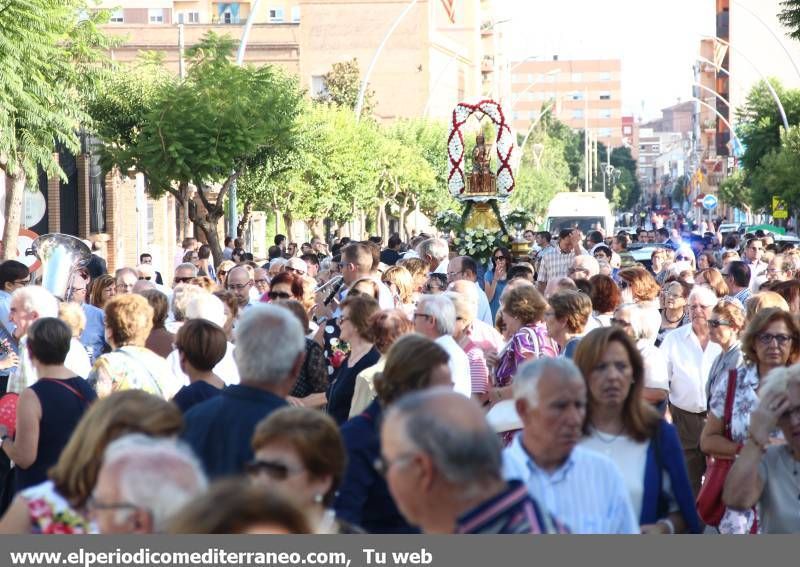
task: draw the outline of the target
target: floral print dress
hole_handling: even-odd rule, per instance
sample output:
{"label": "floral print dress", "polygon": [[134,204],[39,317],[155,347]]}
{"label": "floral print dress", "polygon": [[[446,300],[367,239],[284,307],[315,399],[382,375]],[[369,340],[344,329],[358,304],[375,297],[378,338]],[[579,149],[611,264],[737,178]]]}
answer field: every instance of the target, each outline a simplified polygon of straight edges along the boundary
{"label": "floral print dress", "polygon": [[[749,431],[750,415],[757,405],[759,400],[757,390],[760,382],[756,365],[748,365],[737,368],[737,379],[731,417],[731,435],[734,442],[741,445],[747,440]],[[750,532],[755,518],[754,510],[739,511],[727,508],[719,525],[720,534],[746,534]],[[720,377],[714,387],[710,403],[710,410],[713,415],[722,421],[724,417],[724,410],[729,378],[726,374]]]}

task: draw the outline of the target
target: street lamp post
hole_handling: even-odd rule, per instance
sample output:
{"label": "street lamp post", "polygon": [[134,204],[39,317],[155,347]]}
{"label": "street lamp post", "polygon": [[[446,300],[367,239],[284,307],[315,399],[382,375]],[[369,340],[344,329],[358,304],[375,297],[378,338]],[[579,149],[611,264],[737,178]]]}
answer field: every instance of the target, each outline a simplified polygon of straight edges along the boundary
{"label": "street lamp post", "polygon": [[355,117],[357,122],[359,121],[364,102],[365,95],[369,80],[376,64],[385,46],[389,39],[401,22],[414,6],[417,4],[418,0],[412,0],[395,20],[383,38],[373,57],[362,82],[360,88],[355,109]]}

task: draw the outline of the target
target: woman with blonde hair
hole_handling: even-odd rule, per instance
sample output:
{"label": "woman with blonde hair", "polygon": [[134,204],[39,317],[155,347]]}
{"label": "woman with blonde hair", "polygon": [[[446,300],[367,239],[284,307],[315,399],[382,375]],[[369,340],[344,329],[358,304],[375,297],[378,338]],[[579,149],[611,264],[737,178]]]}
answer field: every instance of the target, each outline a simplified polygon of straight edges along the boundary
{"label": "woman with blonde hair", "polygon": [[155,437],[173,437],[178,435],[184,426],[180,410],[171,403],[142,391],[131,390],[113,394],[92,404],[78,424],[54,467],[47,472],[50,480],[20,492],[0,522],[0,533],[11,534],[50,533],[88,533],[90,528],[88,517],[92,494],[107,445],[126,434],[139,433]]}
{"label": "woman with blonde hair", "polygon": [[392,266],[385,271],[382,277],[383,283],[388,286],[393,296],[395,303],[395,307],[404,311],[409,317],[413,316],[415,302],[414,301],[414,292],[413,279],[410,271],[402,266]]}
{"label": "woman with blonde hair", "polygon": [[779,294],[773,291],[761,291],[751,296],[745,303],[746,317],[746,321],[752,321],[756,314],[765,309],[774,308],[789,312],[790,310],[789,306],[785,299]]}
{"label": "woman with blonde hair", "polygon": [[622,295],[622,303],[632,302],[637,303],[653,302],[654,306],[658,307],[656,301],[660,292],[660,288],[652,274],[643,267],[639,266],[631,266],[620,270],[617,275],[618,286]]}
{"label": "woman with blonde hair", "polygon": [[[68,302],[64,302],[59,305],[59,318],[66,323],[71,332],[70,352],[77,352],[83,351],[86,349],[80,341],[80,337],[86,326],[86,317],[82,307],[76,303]],[[77,375],[81,377],[87,377],[92,369],[88,357],[76,357],[72,356],[68,368],[72,368]]]}
{"label": "woman with blonde hair", "polygon": [[216,269],[216,274],[220,289],[226,289],[226,279],[228,272],[236,266],[236,263],[231,260],[223,260]]}
{"label": "woman with blonde hair", "polygon": [[715,267],[711,267],[699,271],[694,278],[694,283],[697,285],[705,285],[713,290],[717,296],[717,297],[721,299],[729,294],[729,288],[720,271]]}
{"label": "woman with blonde hair", "polygon": [[130,389],[140,389],[167,399],[171,399],[181,386],[174,377],[166,360],[146,348],[145,343],[153,326],[153,309],[144,297],[134,294],[125,294],[113,298],[106,307],[105,328],[107,342],[113,350],[97,359],[88,379],[95,387],[99,397],[106,397],[113,392]]}

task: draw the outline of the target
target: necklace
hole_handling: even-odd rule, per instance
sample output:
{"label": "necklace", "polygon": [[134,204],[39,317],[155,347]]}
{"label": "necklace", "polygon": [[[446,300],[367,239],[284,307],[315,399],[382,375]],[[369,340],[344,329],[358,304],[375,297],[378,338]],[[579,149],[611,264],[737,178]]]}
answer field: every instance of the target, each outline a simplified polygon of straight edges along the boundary
{"label": "necklace", "polygon": [[668,324],[674,324],[679,322],[684,318],[685,314],[685,309],[684,307],[681,311],[681,315],[675,320],[670,320],[667,313],[667,309],[664,310],[664,317]]}
{"label": "necklace", "polygon": [[592,425],[592,429],[596,435],[597,439],[606,444],[611,444],[624,434],[625,430],[624,427],[615,435],[605,433],[599,430],[596,426]]}

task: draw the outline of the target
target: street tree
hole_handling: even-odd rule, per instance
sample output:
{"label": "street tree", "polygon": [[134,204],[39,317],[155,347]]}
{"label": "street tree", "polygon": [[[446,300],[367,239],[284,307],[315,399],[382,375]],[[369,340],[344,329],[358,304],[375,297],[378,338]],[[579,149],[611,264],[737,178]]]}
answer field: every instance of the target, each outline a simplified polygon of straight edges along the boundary
{"label": "street tree", "polygon": [[84,0],[27,0],[23,2],[6,2],[0,9],[0,129],[0,173],[8,176],[10,184],[6,191],[2,258],[15,258],[24,190],[36,185],[39,167],[51,176],[65,177],[54,154],[57,144],[76,154],[81,150],[78,135],[81,125],[90,122],[84,110],[86,101],[92,99],[93,91],[108,69],[108,62],[104,52],[113,43],[100,32],[98,26],[108,16],[108,12],[88,12]]}
{"label": "street tree", "polygon": [[[323,76],[324,90],[317,93],[311,93],[313,98],[318,102],[326,103],[351,110],[355,110],[361,85],[361,73],[357,57],[347,61],[333,64],[331,70]],[[362,116],[367,117],[372,115],[375,105],[375,91],[367,88],[362,109]]]}
{"label": "street tree", "polygon": [[800,40],[800,0],[784,0],[780,2],[780,10],[778,14],[778,18],[780,22],[786,29],[786,34],[793,39]]}

